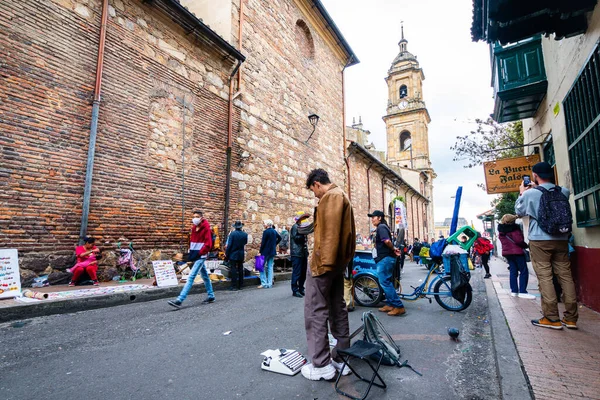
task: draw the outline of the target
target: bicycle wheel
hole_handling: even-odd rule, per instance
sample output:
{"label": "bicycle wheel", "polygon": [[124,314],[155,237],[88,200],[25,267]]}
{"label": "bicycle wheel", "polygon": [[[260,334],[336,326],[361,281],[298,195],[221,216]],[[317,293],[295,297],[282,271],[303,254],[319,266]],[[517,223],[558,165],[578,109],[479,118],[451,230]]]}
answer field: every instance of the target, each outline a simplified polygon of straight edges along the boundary
{"label": "bicycle wheel", "polygon": [[369,307],[375,306],[381,302],[383,297],[383,292],[376,278],[369,274],[362,274],[355,277],[354,282],[354,296],[355,300],[360,306]]}
{"label": "bicycle wheel", "polygon": [[436,302],[443,308],[450,311],[462,311],[469,307],[472,301],[472,290],[469,288],[466,292],[463,304],[452,296],[450,278],[447,276],[438,280],[435,285],[433,291]]}

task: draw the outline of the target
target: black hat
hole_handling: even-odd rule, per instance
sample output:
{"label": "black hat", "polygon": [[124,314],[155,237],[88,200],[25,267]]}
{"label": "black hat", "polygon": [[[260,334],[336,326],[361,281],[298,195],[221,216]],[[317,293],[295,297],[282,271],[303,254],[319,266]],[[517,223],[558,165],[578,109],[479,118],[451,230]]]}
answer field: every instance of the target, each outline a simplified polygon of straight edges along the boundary
{"label": "black hat", "polygon": [[381,218],[385,217],[385,215],[382,211],[378,210],[376,210],[369,214],[368,213],[368,217],[381,217]]}
{"label": "black hat", "polygon": [[234,228],[237,229],[242,228],[244,225],[241,221],[237,220],[233,225]]}
{"label": "black hat", "polygon": [[540,178],[545,179],[550,179],[554,177],[554,171],[550,164],[546,162],[539,162],[533,166],[532,171],[537,174]]}

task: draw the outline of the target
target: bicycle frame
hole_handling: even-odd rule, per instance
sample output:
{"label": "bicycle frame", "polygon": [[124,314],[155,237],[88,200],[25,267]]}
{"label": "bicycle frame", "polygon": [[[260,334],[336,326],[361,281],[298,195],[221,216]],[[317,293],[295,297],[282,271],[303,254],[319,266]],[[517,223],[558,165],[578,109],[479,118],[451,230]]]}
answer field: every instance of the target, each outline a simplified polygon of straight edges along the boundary
{"label": "bicycle frame", "polygon": [[[436,267],[431,267],[423,283],[415,288],[412,293],[398,293],[401,300],[414,301],[424,296],[436,294],[432,291],[434,284],[445,274],[438,272],[439,269],[437,265]],[[433,274],[437,275],[432,279],[430,279]],[[427,290],[425,291],[425,287]]]}

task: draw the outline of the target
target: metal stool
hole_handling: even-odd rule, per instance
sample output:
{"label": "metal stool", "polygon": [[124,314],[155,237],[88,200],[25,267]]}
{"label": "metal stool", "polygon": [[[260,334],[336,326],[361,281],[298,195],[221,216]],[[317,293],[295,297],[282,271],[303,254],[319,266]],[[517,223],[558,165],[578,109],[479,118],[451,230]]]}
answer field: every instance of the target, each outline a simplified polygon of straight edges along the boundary
{"label": "metal stool", "polygon": [[[386,384],[378,373],[384,354],[381,345],[358,340],[349,349],[337,350],[337,352],[343,360],[343,366],[336,380],[335,386],[336,392],[354,400],[364,400],[367,396],[373,384],[374,385],[384,389],[386,388]],[[346,366],[361,380],[368,383],[368,386],[363,396],[359,398],[351,396],[338,388],[339,382],[342,375],[341,372]],[[369,379],[364,378],[348,363],[350,358],[357,358],[366,362],[373,371],[373,376]],[[378,361],[375,368],[368,359],[379,352],[380,352]],[[376,377],[378,378],[381,384],[374,382]]]}

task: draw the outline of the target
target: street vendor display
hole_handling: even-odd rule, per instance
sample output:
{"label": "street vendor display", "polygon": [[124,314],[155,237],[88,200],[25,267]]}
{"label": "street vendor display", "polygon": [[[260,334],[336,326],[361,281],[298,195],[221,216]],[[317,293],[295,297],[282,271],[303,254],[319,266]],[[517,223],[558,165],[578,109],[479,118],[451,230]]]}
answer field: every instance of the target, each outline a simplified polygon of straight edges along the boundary
{"label": "street vendor display", "polygon": [[17,249],[0,249],[0,298],[11,298],[20,296],[21,292],[21,285]]}

